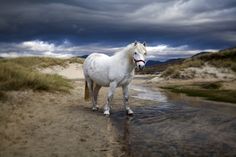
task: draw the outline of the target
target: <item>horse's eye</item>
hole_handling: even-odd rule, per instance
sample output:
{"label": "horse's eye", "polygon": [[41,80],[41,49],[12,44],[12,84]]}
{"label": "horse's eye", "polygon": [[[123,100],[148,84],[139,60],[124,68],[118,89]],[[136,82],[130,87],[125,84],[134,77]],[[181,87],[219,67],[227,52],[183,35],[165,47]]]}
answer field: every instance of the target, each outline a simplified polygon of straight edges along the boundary
{"label": "horse's eye", "polygon": [[133,53],[136,55],[137,53],[138,52]]}

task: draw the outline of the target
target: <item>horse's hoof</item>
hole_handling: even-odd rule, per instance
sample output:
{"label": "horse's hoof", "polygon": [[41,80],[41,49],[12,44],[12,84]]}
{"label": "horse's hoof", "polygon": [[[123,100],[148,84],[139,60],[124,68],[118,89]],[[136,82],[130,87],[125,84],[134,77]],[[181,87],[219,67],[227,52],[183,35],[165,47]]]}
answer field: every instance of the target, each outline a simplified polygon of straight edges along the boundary
{"label": "horse's hoof", "polygon": [[98,111],[99,108],[97,107],[92,107],[93,112],[94,111]]}
{"label": "horse's hoof", "polygon": [[104,110],[104,115],[107,116],[111,115],[110,114],[110,113],[107,109],[105,112]]}
{"label": "horse's hoof", "polygon": [[134,112],[133,111],[129,109],[129,110],[126,111],[127,115],[132,116],[134,115]]}

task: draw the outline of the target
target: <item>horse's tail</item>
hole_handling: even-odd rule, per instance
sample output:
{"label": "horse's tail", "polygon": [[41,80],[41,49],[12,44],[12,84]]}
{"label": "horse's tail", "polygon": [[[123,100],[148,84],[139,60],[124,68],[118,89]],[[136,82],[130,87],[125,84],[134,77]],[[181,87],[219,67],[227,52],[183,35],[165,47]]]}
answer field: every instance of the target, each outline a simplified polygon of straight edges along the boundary
{"label": "horse's tail", "polygon": [[84,100],[88,101],[90,96],[89,93],[88,85],[86,79],[85,82],[85,89],[84,96]]}

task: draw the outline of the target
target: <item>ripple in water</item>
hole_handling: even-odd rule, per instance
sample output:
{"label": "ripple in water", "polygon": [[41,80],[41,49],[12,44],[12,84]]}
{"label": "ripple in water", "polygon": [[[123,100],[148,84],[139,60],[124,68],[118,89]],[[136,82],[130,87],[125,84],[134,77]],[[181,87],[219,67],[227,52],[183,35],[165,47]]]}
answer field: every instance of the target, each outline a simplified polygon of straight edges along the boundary
{"label": "ripple in water", "polygon": [[142,86],[132,85],[130,88],[138,92],[137,95],[133,96],[132,97],[145,100],[148,100],[160,102],[167,102],[167,98],[163,93],[159,91],[155,91],[148,88]]}

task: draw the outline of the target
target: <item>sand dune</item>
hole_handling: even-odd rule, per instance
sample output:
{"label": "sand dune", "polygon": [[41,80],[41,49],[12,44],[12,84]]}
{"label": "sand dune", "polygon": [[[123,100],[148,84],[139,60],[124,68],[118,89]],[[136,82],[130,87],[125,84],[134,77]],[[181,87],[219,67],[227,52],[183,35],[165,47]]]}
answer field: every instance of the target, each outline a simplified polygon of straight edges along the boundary
{"label": "sand dune", "polygon": [[68,64],[66,67],[58,66],[59,65],[46,68],[40,69],[39,68],[40,72],[41,72],[49,74],[57,74],[62,76],[68,79],[83,79],[84,77],[82,68],[82,64],[76,63],[70,63],[72,64]]}

